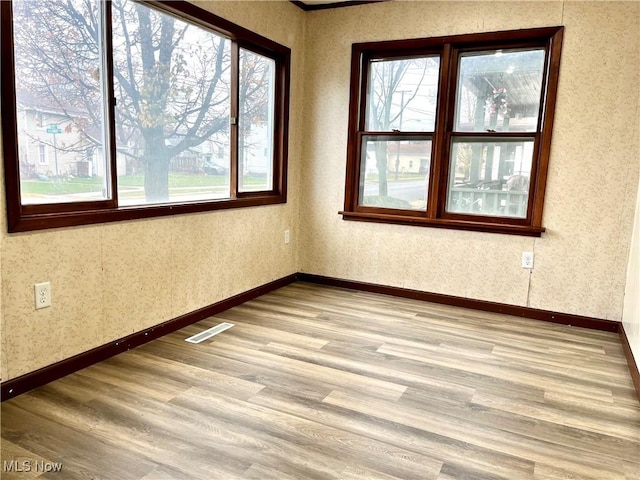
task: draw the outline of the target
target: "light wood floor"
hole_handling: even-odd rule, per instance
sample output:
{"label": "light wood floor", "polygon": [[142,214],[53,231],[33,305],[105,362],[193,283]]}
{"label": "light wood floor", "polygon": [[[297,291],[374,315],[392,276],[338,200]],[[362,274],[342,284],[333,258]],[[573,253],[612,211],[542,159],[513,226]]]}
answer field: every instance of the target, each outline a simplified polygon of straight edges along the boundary
{"label": "light wood floor", "polygon": [[[637,480],[640,476],[640,409],[617,335],[613,334],[366,293],[296,283],[2,404],[2,460],[63,462],[63,473],[3,473],[2,478],[145,480],[310,479],[382,480],[403,479],[552,479]],[[187,344],[184,338],[223,321],[235,323],[235,327],[200,345]]]}

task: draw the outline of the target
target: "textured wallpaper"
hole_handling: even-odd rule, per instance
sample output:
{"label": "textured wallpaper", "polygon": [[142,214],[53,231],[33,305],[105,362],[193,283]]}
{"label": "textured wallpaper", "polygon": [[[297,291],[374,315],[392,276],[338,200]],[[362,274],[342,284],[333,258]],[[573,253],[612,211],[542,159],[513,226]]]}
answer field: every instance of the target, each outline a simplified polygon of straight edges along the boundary
{"label": "textured wallpaper", "polygon": [[[615,320],[621,320],[627,259],[638,180],[638,160],[639,10],[638,2],[439,2],[418,1],[386,3],[312,13],[307,21],[305,103],[307,140],[305,144],[303,175],[304,248],[301,257],[302,271],[337,277]],[[350,46],[355,42],[424,37],[549,26],[565,25],[565,30],[554,132],[543,224],[548,230],[538,239],[497,234],[343,221],[337,212],[343,208],[349,92]],[[521,252],[534,251],[535,267],[531,273],[521,268]]]}
{"label": "textured wallpaper", "polygon": [[[2,288],[2,379],[12,378],[221,300],[297,271],[299,164],[294,160],[300,156],[302,144],[302,100],[304,12],[287,2],[198,2],[204,8],[292,48],[292,76],[290,118],[290,151],[288,204],[222,211],[21,234],[6,235],[6,219],[3,212],[0,237]],[[41,281],[51,281],[53,307],[34,311],[33,284]],[[283,233],[288,227],[293,231],[290,245],[284,245]],[[3,192],[0,207],[5,212]]]}
{"label": "textured wallpaper", "polygon": [[[621,321],[627,263],[639,172],[639,4],[635,2],[519,2],[399,1],[306,13],[286,1],[206,1],[195,3],[292,48],[292,78],[289,155],[289,199],[288,204],[29,233],[7,235],[5,214],[0,217],[1,378],[12,378],[294,272],[299,271]],[[545,234],[538,238],[417,227],[345,222],[337,212],[343,208],[349,90],[350,47],[353,42],[445,35],[558,25],[566,26],[544,218]],[[34,311],[32,284],[48,280],[52,283],[53,307]],[[535,252],[535,269],[530,272],[519,267],[523,250]],[[283,245],[283,229],[292,228],[292,244]],[[4,193],[0,191],[0,210],[4,212]]]}

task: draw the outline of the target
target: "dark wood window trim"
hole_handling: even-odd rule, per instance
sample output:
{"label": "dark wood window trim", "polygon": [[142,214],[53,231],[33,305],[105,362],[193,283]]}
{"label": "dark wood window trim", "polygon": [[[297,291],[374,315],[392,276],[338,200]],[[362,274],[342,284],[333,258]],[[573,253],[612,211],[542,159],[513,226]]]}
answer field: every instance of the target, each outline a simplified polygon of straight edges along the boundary
{"label": "dark wood window trim", "polygon": [[[339,212],[345,220],[386,223],[534,236],[540,236],[545,229],[542,225],[542,216],[555,108],[563,30],[563,26],[532,29],[417,39],[353,44],[352,49],[349,122],[344,210]],[[418,132],[368,132],[365,127],[368,73],[371,59],[399,59],[439,54],[440,64],[435,130],[421,135],[432,138],[431,168],[428,183],[428,196],[425,210],[416,211],[365,206],[358,200],[361,170],[361,140],[363,135],[384,135],[399,138],[414,135]],[[526,133],[475,132],[465,133],[455,132],[453,127],[456,96],[458,59],[461,52],[497,49],[516,49],[521,48],[544,48],[545,54],[541,104],[537,131]],[[529,195],[526,218],[475,215],[447,212],[445,208],[450,159],[449,152],[451,140],[456,137],[467,137],[473,140],[526,138],[534,142]]]}
{"label": "dark wood window trim", "polygon": [[[18,146],[12,8],[11,1],[2,1],[0,5],[1,39],[1,68],[0,91],[2,95],[2,129],[8,228],[9,233],[91,224],[182,214],[286,203],[287,187],[288,126],[291,52],[289,48],[187,2],[177,1],[143,1],[149,6],[223,35],[232,41],[233,51],[237,53],[240,47],[275,60],[274,131],[273,188],[268,191],[237,193],[237,167],[231,162],[231,199],[130,206],[118,206],[115,169],[115,138],[113,85],[107,85],[108,95],[106,101],[110,110],[108,131],[110,156],[112,199],[99,201],[34,205],[22,205],[20,194],[20,175],[18,165]],[[112,82],[113,63],[112,56],[110,14],[105,14],[106,77]],[[237,87],[237,75],[232,81]]]}
{"label": "dark wood window trim", "polygon": [[309,11],[313,11],[331,9],[340,8],[370,4],[375,3],[380,3],[385,2],[391,0],[344,0],[337,2],[333,2],[317,4],[313,4],[298,0],[290,0],[290,2],[299,8],[306,12]]}

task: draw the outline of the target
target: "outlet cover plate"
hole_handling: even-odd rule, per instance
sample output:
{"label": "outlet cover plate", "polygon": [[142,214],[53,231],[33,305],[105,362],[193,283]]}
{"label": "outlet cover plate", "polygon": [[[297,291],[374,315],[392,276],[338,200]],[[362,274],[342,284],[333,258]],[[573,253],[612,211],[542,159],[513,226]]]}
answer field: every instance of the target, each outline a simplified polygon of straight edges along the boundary
{"label": "outlet cover plate", "polygon": [[533,269],[534,261],[534,256],[533,252],[523,252],[522,255],[522,268],[527,269]]}
{"label": "outlet cover plate", "polygon": [[39,283],[34,285],[35,308],[38,309],[45,308],[51,306],[51,287],[50,282]]}

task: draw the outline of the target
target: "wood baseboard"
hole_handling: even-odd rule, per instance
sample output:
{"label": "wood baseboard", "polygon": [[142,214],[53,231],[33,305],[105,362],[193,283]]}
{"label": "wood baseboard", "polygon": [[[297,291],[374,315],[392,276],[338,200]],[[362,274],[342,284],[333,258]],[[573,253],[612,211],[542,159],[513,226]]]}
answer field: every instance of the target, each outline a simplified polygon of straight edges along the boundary
{"label": "wood baseboard", "polygon": [[640,372],[634,356],[632,352],[626,332],[622,323],[620,325],[619,333],[623,349],[627,362],[631,376],[632,380],[634,384],[638,399],[640,402]]}
{"label": "wood baseboard", "polygon": [[130,335],[13,379],[1,383],[1,400],[4,401],[126,351],[253,299],[294,282],[299,281],[364,291],[479,310],[505,314],[563,324],[619,333],[625,355],[637,394],[640,401],[640,373],[630,348],[627,336],[621,323],[613,321],[485,301],[363,282],[342,279],[306,273],[298,273],[284,277],[144,330]]}
{"label": "wood baseboard", "polygon": [[167,321],[153,327],[135,333],[37,370],[4,382],[0,386],[1,401],[8,400],[28,391],[124,352],[197,322],[241,304],[294,282],[297,278],[296,273],[257,287],[229,298]]}
{"label": "wood baseboard", "polygon": [[296,279],[307,282],[352,289],[418,300],[504,314],[593,329],[611,332],[619,332],[620,322],[537,309],[454,296],[409,289],[349,280],[304,273],[299,273]]}

